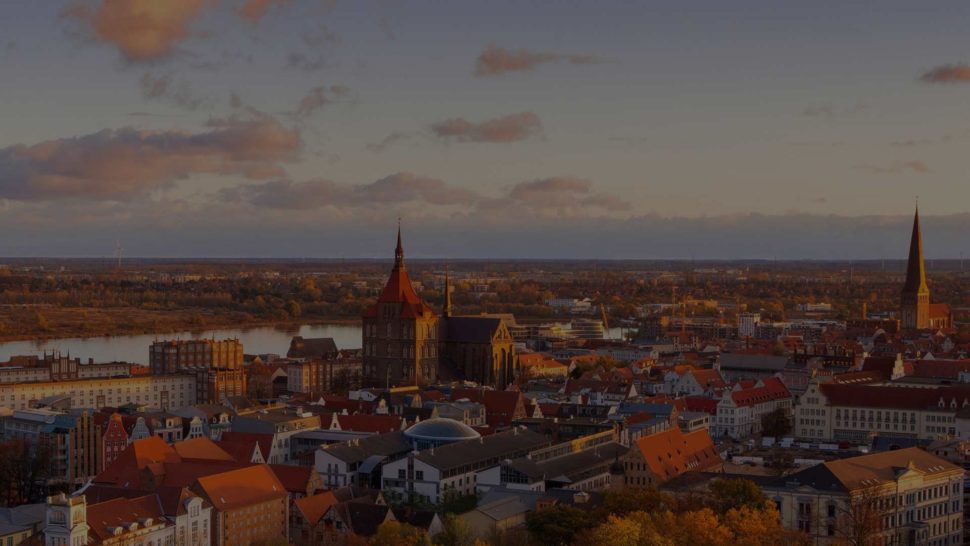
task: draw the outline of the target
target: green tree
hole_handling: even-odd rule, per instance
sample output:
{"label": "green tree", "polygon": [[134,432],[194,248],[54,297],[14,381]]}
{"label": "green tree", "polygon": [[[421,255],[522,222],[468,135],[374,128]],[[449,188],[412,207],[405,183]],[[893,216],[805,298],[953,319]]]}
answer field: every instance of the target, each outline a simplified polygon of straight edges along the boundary
{"label": "green tree", "polygon": [[792,432],[792,421],[786,408],[778,408],[763,415],[761,421],[762,434],[765,436],[773,437],[777,440]]}
{"label": "green tree", "polygon": [[556,505],[528,513],[526,517],[526,525],[533,543],[539,546],[565,546],[571,544],[578,534],[593,527],[596,523],[589,512],[570,506],[562,506]]}

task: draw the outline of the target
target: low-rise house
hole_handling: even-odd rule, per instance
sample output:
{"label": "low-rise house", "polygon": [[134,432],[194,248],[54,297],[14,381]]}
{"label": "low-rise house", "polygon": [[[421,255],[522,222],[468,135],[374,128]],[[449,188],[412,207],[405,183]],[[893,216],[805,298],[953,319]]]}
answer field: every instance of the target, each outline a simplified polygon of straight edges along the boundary
{"label": "low-rise house", "polygon": [[672,479],[688,472],[713,471],[723,468],[723,461],[717,452],[708,431],[702,430],[684,434],[679,428],[671,428],[662,432],[640,438],[623,458],[622,462],[625,475],[624,484],[631,487],[657,487]]}
{"label": "low-rise house", "polygon": [[17,546],[43,531],[45,526],[47,505],[43,503],[28,504],[7,508],[0,508],[0,544],[7,546]]}

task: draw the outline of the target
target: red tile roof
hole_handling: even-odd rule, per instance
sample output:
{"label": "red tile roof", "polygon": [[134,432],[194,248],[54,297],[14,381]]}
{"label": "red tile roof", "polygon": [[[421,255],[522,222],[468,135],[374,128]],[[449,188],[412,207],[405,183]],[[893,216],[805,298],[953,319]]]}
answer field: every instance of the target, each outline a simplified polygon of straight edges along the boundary
{"label": "red tile roof", "polygon": [[640,438],[637,442],[637,449],[653,475],[662,483],[690,471],[701,471],[713,468],[723,463],[714,446],[712,439],[706,430],[699,430],[685,434],[678,428],[672,428],[662,432]]}
{"label": "red tile roof", "polygon": [[164,512],[156,495],[148,495],[135,498],[117,498],[103,502],[87,505],[87,522],[89,526],[89,536],[99,543],[115,536],[114,528],[123,528],[123,532],[128,531],[127,527],[135,523],[140,528],[147,524],[147,519],[151,519],[153,525],[166,523]]}
{"label": "red tile roof", "polygon": [[340,429],[344,431],[365,432],[378,434],[402,430],[402,417],[395,415],[368,415],[362,414],[346,415],[338,414],[336,416]]}
{"label": "red tile roof", "polygon": [[197,459],[215,461],[234,461],[235,458],[210,439],[205,437],[201,437],[174,443],[173,448],[182,459]]}
{"label": "red tile roof", "polygon": [[197,485],[199,490],[212,504],[216,510],[230,510],[241,507],[254,505],[276,499],[288,497],[287,491],[268,465],[255,465],[253,466],[198,478]]}
{"label": "red tile roof", "polygon": [[310,496],[298,499],[294,501],[295,507],[303,516],[306,521],[311,525],[316,524],[333,506],[337,504],[337,499],[332,491],[327,491]]}
{"label": "red tile roof", "polygon": [[776,377],[770,377],[762,380],[762,386],[731,391],[730,395],[735,404],[740,407],[745,406],[753,406],[757,404],[764,403],[786,398],[791,398],[791,393],[781,380]]}

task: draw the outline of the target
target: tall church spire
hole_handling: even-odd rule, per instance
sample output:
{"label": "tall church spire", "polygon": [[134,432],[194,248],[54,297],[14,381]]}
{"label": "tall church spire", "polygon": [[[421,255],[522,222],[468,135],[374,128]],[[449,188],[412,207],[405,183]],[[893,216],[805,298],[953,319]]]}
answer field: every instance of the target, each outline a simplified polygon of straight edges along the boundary
{"label": "tall church spire", "polygon": [[404,256],[402,242],[401,231],[400,218],[398,222],[397,243],[395,253],[395,267],[401,267],[405,264],[403,262]]}
{"label": "tall church spire", "polygon": [[450,279],[448,270],[446,268],[445,281],[445,303],[443,311],[443,317],[450,317],[452,312],[451,287]]}
{"label": "tall church spire", "polygon": [[903,290],[905,292],[919,293],[928,292],[928,287],[926,283],[926,279],[924,259],[921,236],[918,208],[917,207],[914,218],[908,259],[906,279]]}
{"label": "tall church spire", "polygon": [[926,329],[930,327],[930,294],[927,284],[918,211],[917,207],[914,217],[905,282],[901,292],[901,326],[905,329]]}

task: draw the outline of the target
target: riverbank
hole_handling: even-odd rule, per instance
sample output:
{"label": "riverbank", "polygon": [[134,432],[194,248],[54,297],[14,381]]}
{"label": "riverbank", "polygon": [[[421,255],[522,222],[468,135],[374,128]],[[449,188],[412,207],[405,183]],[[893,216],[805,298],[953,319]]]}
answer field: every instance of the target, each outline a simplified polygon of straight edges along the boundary
{"label": "riverbank", "polygon": [[132,336],[149,334],[162,336],[173,333],[229,329],[250,329],[272,327],[290,330],[306,325],[360,325],[360,319],[348,317],[301,316],[296,318],[278,319],[259,319],[244,313],[189,309],[150,310],[127,308],[80,308],[45,306],[7,306],[0,309],[0,342],[29,341],[43,342],[49,340],[67,338],[93,338],[115,336]]}

